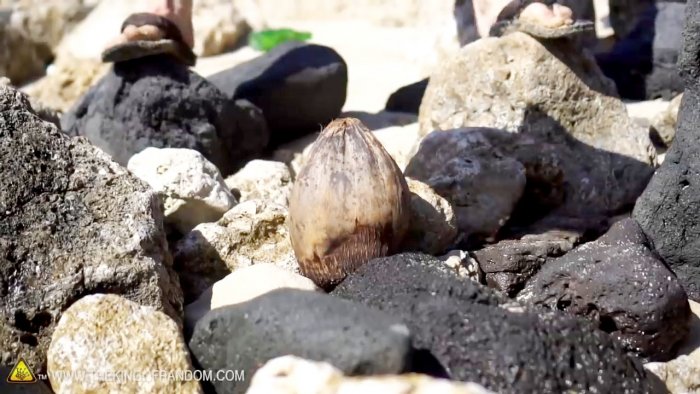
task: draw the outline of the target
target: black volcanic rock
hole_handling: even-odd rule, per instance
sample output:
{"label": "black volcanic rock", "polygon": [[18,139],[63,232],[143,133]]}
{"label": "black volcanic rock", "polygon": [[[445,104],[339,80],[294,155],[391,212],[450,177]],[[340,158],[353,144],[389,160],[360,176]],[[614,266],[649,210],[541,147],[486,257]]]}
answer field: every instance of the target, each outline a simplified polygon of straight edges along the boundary
{"label": "black volcanic rock", "polygon": [[225,177],[262,152],[268,144],[269,134],[260,110],[245,100],[232,101],[212,84],[183,65],[166,56],[152,56],[116,64],[96,85],[91,88],[61,120],[63,130],[68,134],[84,136],[97,146],[109,154],[120,164],[126,165],[130,157],[148,147],[168,148],[185,148],[197,150],[218,167]]}
{"label": "black volcanic rock", "polygon": [[627,350],[651,361],[666,361],[674,357],[675,349],[687,334],[690,311],[686,294],[675,275],[670,270],[650,248],[647,239],[638,224],[632,219],[626,219],[613,225],[609,232],[597,240],[583,245],[562,257],[548,263],[528,282],[527,287],[519,294],[519,299],[554,310],[559,310],[588,318],[602,330],[607,332],[624,345]]}
{"label": "black volcanic rock", "polygon": [[700,127],[700,1],[694,0],[688,3],[686,23],[683,35],[684,47],[679,66],[686,87],[679,112],[675,140],[667,154],[663,164],[656,172],[645,191],[636,203],[633,215],[653,243],[654,247],[676,274],[691,299],[700,301]]}
{"label": "black volcanic rock", "polygon": [[476,382],[495,392],[504,393],[612,392],[617,393],[639,393],[664,392],[658,381],[644,370],[639,361],[626,355],[619,344],[606,334],[581,320],[557,313],[545,313],[540,316],[517,305],[508,304],[507,299],[466,279],[459,278],[440,261],[427,255],[403,254],[371,261],[353,273],[334,290],[334,295],[359,302],[397,316],[406,322],[414,337],[414,348],[432,355],[453,379]]}
{"label": "black volcanic rock", "polygon": [[[411,350],[411,339],[408,329],[399,319],[362,305],[315,292],[286,289],[271,292],[244,303],[216,309],[209,312],[197,323],[189,344],[194,357],[201,367],[211,370],[228,369],[244,369],[246,376],[252,376],[258,368],[271,359],[289,354],[312,360],[328,362],[349,375],[394,374],[403,372],[409,369]],[[248,383],[232,385],[228,382],[214,382],[218,393],[244,393]]]}
{"label": "black volcanic rock", "polygon": [[244,99],[250,101],[261,109],[270,129],[270,148],[274,148],[284,143],[318,131],[339,115],[346,100],[348,77],[347,65],[341,56],[331,48],[323,46],[298,42],[290,42],[278,46],[262,56],[211,76],[208,79],[234,100]]}

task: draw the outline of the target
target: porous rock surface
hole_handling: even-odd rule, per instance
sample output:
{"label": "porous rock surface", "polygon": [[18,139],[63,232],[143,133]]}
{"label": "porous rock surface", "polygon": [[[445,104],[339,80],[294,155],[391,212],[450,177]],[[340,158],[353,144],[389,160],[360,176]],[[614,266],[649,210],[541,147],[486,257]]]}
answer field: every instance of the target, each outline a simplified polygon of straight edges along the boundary
{"label": "porous rock surface", "polygon": [[250,200],[236,206],[215,223],[204,223],[198,226],[176,243],[173,254],[176,268],[179,274],[186,301],[193,301],[211,285],[237,269],[260,263],[271,263],[293,272],[299,272],[299,267],[292,248],[288,228],[288,211],[286,207],[262,200]]}
{"label": "porous rock surface", "polygon": [[652,250],[647,239],[634,219],[625,219],[615,224],[604,236],[593,242],[587,243],[559,258],[546,264],[529,282],[519,296],[519,300],[586,317],[602,330],[607,332],[625,346],[628,351],[650,360],[665,361],[673,357],[676,347],[688,332],[688,320],[690,313],[686,294],[675,275]]}
{"label": "porous rock surface", "polygon": [[186,149],[163,148],[146,148],[145,150],[131,157],[127,167],[134,175],[148,184],[164,198],[165,222],[175,227],[181,234],[185,234],[201,223],[216,222],[222,215],[238,203],[226,185],[217,168],[197,151]]}
{"label": "porous rock surface", "polygon": [[184,148],[197,150],[218,167],[223,176],[229,175],[251,158],[262,152],[268,141],[268,133],[265,122],[258,108],[243,100],[235,101],[230,100],[212,84],[173,59],[164,55],[144,58],[118,63],[61,118],[62,129],[70,135],[84,136],[94,144],[109,154],[120,164],[126,165],[130,157],[148,147],[166,148]]}
{"label": "porous rock surface", "polygon": [[[185,394],[203,392],[196,380],[185,380],[176,374],[192,369],[188,350],[177,324],[166,315],[150,307],[142,306],[117,295],[94,294],[82,298],[65,311],[56,327],[48,353],[48,370],[53,390],[58,394],[101,392],[162,393],[174,393]],[[173,376],[159,377],[161,370]]]}
{"label": "porous rock surface", "polygon": [[64,135],[54,126],[39,119],[33,112],[25,96],[12,88],[0,84],[0,234],[0,364],[10,364],[21,356],[38,371],[44,369],[46,353],[52,332],[63,311],[83,296],[94,293],[117,293],[139,304],[154,307],[180,322],[182,310],[182,295],[174,272],[163,229],[163,215],[159,200],[152,190],[83,139],[73,139]]}
{"label": "porous rock surface", "polygon": [[638,361],[627,356],[619,344],[603,332],[580,320],[557,314],[545,313],[540,316],[517,305],[508,305],[507,299],[466,279],[460,279],[440,261],[426,255],[404,254],[371,261],[350,275],[332,294],[366,304],[405,320],[414,337],[413,346],[432,354],[433,362],[444,369],[444,374],[458,380],[478,383],[490,390],[505,393],[592,391],[627,393],[658,392],[658,381],[653,381]]}
{"label": "porous rock surface", "polygon": [[656,250],[676,274],[691,299],[700,301],[700,245],[697,241],[700,237],[700,223],[697,219],[700,213],[700,146],[697,142],[700,137],[700,73],[700,60],[697,56],[700,51],[700,4],[697,0],[688,3],[686,26],[683,34],[684,49],[679,62],[679,68],[686,87],[680,107],[675,141],[666,155],[663,165],[658,169],[645,191],[634,206],[634,216],[653,243]]}
{"label": "porous rock surface", "polygon": [[[624,105],[617,97],[614,84],[602,74],[592,58],[571,47],[566,41],[539,41],[525,33],[514,33],[498,38],[486,38],[465,46],[452,58],[444,62],[431,77],[420,110],[419,120],[422,134],[464,127],[490,127],[542,137],[546,141],[567,141],[571,144],[584,144],[588,147],[617,154],[620,167],[629,158],[645,164],[653,164],[654,152],[646,130],[634,124],[627,114]],[[488,72],[468,72],[473,70],[488,70]]]}

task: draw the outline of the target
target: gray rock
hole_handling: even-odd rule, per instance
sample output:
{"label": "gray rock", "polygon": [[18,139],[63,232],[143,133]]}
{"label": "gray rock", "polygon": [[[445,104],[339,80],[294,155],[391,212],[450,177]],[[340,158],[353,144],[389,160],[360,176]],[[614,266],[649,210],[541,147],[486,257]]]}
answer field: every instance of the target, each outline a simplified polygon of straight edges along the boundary
{"label": "gray rock", "polygon": [[[399,373],[408,370],[411,350],[411,339],[408,329],[401,321],[361,305],[314,292],[286,289],[274,291],[245,303],[213,310],[197,323],[193,336],[189,343],[191,351],[201,367],[208,370],[231,369],[243,369],[247,376],[252,376],[258,368],[271,359],[285,355],[294,355],[311,360],[328,362],[348,375],[366,375]],[[218,393],[244,393],[249,382],[232,385],[228,382],[213,382]]]}
{"label": "gray rock", "polygon": [[[625,355],[620,345],[604,333],[577,319],[557,314],[545,314],[539,316],[514,306],[504,305],[507,299],[466,279],[459,279],[439,261],[424,255],[403,254],[371,261],[351,275],[333,291],[335,295],[360,302],[404,319],[414,335],[414,347],[432,353],[435,362],[439,363],[453,379],[481,384],[487,389],[503,393],[563,392],[604,392],[627,393],[664,392],[656,389],[658,381],[652,381],[639,362]],[[506,307],[520,312],[507,312]]]}
{"label": "gray rock", "polygon": [[33,112],[26,97],[12,88],[0,85],[0,224],[0,364],[12,364],[20,355],[39,372],[45,368],[46,351],[54,328],[63,311],[83,296],[97,292],[119,294],[135,302],[161,310],[177,321],[181,321],[182,295],[174,272],[163,229],[163,215],[159,200],[153,191],[84,140],[68,138],[52,125],[41,121]]}
{"label": "gray rock", "polygon": [[679,111],[677,131],[674,144],[667,153],[663,164],[658,170],[634,208],[634,216],[652,241],[655,248],[678,276],[690,298],[694,300],[700,300],[700,220],[700,153],[700,126],[700,60],[696,57],[700,50],[700,5],[697,0],[689,2],[684,37],[684,50],[679,65],[686,87]]}
{"label": "gray rock", "polygon": [[348,79],[347,65],[341,56],[331,48],[323,46],[298,42],[290,42],[278,46],[262,56],[211,76],[208,79],[234,100],[243,99],[250,101],[261,109],[270,129],[270,147],[275,148],[282,144],[315,132],[339,115],[345,102]]}
{"label": "gray rock", "polygon": [[[535,127],[515,133],[486,128],[468,128],[435,132],[426,136],[419,149],[406,170],[406,174],[429,184],[454,204],[459,215],[460,204],[446,195],[432,182],[445,178],[448,162],[476,162],[475,169],[488,169],[488,162],[498,163],[509,162],[524,169],[525,182],[519,195],[500,192],[497,199],[490,199],[489,183],[477,182],[459,192],[483,197],[489,205],[510,198],[507,210],[481,209],[466,218],[471,220],[488,215],[510,220],[509,225],[534,223],[550,214],[570,218],[585,218],[613,216],[629,208],[643,190],[653,171],[651,166],[622,154],[595,148],[570,136],[563,127],[549,129],[550,134],[542,134],[543,129]],[[515,191],[515,186],[522,184],[522,177],[500,175],[497,179],[489,181],[508,185]],[[534,123],[547,122],[547,116],[532,114]],[[453,191],[461,184],[452,180],[448,185]],[[480,146],[483,153],[476,154],[473,148]],[[475,177],[469,173],[464,172],[469,180]]]}
{"label": "gray rock", "polygon": [[120,164],[126,165],[130,157],[148,147],[167,148],[186,148],[198,151],[219,168],[223,176],[228,175],[263,151],[267,145],[269,134],[259,109],[245,100],[232,101],[212,84],[167,56],[154,56],[116,64],[96,85],[91,88],[61,120],[62,127],[68,134],[85,136],[94,144],[109,154]]}
{"label": "gray rock", "polygon": [[525,169],[521,163],[500,153],[487,137],[488,133],[497,133],[499,130],[475,129],[433,133],[422,140],[418,151],[409,163],[405,171],[406,176],[414,178],[427,184],[443,197],[452,203],[457,219],[458,229],[467,237],[492,239],[509,218],[525,187]]}
{"label": "gray rock", "polygon": [[524,287],[526,282],[547,262],[563,255],[572,249],[581,237],[579,233],[573,231],[559,230],[549,230],[544,232],[527,235],[519,239],[507,239],[473,252],[473,256],[485,274],[486,283],[491,287],[496,289],[513,298]]}
{"label": "gray rock", "polygon": [[[454,205],[462,232],[492,235],[510,219],[508,226],[529,224],[551,215],[569,218],[590,218],[611,216],[629,207],[643,190],[653,170],[650,166],[625,156],[592,148],[588,145],[569,138],[563,128],[556,134],[543,136],[535,133],[510,133],[502,130],[483,128],[466,128],[431,133],[425,137],[406,170],[406,175],[427,183]],[[464,170],[459,173],[451,169],[457,165]],[[553,225],[549,228],[561,228]]]}
{"label": "gray rock", "polygon": [[585,317],[616,339],[630,352],[654,361],[665,361],[673,357],[677,345],[687,335],[690,312],[686,295],[677,278],[649,247],[647,240],[638,224],[632,219],[626,219],[617,223],[602,237],[595,242],[587,243],[562,257],[545,265],[528,283],[525,289],[519,294],[519,299],[536,305]]}
{"label": "gray rock", "polygon": [[253,299],[264,294],[278,289],[289,288],[312,291],[322,291],[310,279],[268,263],[261,263],[255,265],[238,269],[215,283],[200,296],[195,302],[188,304],[185,308],[185,332],[188,338],[191,336],[197,321],[203,317],[211,310],[230,305],[239,304]]}
{"label": "gray rock", "polygon": [[594,175],[594,179],[572,177],[569,181],[580,191],[566,194],[578,200],[569,207],[587,214],[593,209],[613,211],[632,204],[641,192],[652,173],[655,152],[646,129],[635,124],[630,118],[623,103],[617,98],[614,84],[604,76],[586,51],[579,51],[565,40],[539,41],[523,33],[513,33],[500,38],[485,38],[463,48],[451,59],[443,63],[431,77],[421,106],[419,120],[422,133],[466,127],[491,127],[526,136],[532,140],[529,148],[532,160],[547,160],[553,155],[547,151],[539,153],[539,145],[545,143],[568,149],[566,160],[577,163],[582,172]]}

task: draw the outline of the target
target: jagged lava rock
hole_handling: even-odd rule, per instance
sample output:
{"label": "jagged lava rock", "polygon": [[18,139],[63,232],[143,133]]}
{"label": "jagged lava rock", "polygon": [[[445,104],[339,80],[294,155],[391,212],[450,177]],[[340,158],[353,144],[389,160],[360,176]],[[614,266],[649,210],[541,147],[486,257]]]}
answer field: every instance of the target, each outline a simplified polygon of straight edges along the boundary
{"label": "jagged lava rock", "polygon": [[[58,394],[100,392],[163,393],[202,393],[198,381],[178,379],[176,373],[192,369],[188,350],[177,324],[166,315],[150,307],[145,307],[116,295],[95,294],[84,297],[72,305],[62,316],[54,332],[48,354],[48,369],[53,390]],[[141,374],[143,379],[110,379],[110,375],[127,374]],[[159,371],[171,372],[174,377],[159,378]]]}
{"label": "jagged lava rock", "polygon": [[208,79],[234,100],[243,99],[250,101],[261,109],[270,129],[270,147],[274,148],[282,144],[315,132],[339,115],[346,99],[348,76],[347,65],[341,56],[331,48],[319,45],[296,42],[290,42],[278,46],[260,57],[208,77]]}
{"label": "jagged lava rock", "polygon": [[700,109],[700,60],[697,55],[700,51],[700,2],[693,0],[688,3],[686,24],[683,36],[684,48],[678,65],[686,87],[680,107],[675,141],[666,155],[663,165],[659,168],[635,206],[633,215],[653,243],[654,247],[678,276],[689,297],[694,300],[700,300],[700,245],[697,241],[700,237],[700,152]]}
{"label": "jagged lava rock", "polygon": [[487,245],[480,249],[473,252],[474,257],[480,268],[485,274],[486,283],[491,287],[496,289],[513,298],[524,287],[526,282],[546,263],[569,252],[580,239],[580,234],[572,231],[562,230],[549,230],[544,232],[526,235],[519,239],[506,239],[491,245]]}
{"label": "jagged lava rock", "polygon": [[238,203],[234,196],[226,186],[224,180],[216,167],[198,152],[190,149],[159,148],[147,148],[141,152],[131,157],[127,167],[134,175],[148,184],[164,198],[165,222],[173,226],[182,234],[186,234],[200,223],[216,222],[222,215]]}
{"label": "jagged lava rock", "polygon": [[[212,310],[198,322],[189,346],[199,365],[207,370],[230,369],[242,369],[249,377],[268,360],[285,355],[293,355],[316,361],[327,361],[348,375],[364,375],[400,373],[408,369],[412,350],[410,332],[400,320],[362,305],[315,292],[286,289],[271,292],[245,303]],[[249,382],[242,382],[232,385],[228,382],[213,382],[218,393],[244,393]]]}
{"label": "jagged lava rock", "polygon": [[259,109],[245,100],[232,101],[213,85],[170,57],[164,55],[149,57],[118,63],[61,118],[62,129],[69,134],[85,136],[94,144],[112,156],[119,164],[126,165],[130,157],[148,147],[188,148],[198,151],[218,167],[223,175],[227,176],[248,160],[261,153],[268,143],[268,131]]}
{"label": "jagged lava rock", "polygon": [[0,85],[0,223],[0,320],[0,364],[14,363],[21,355],[38,372],[44,368],[45,356],[52,332],[63,311],[81,297],[95,292],[116,293],[140,304],[155,307],[179,322],[182,312],[182,295],[174,272],[163,229],[163,214],[158,197],[152,190],[83,139],[67,137],[51,124],[43,122],[33,113],[25,96],[11,88]]}
{"label": "jagged lava rock", "polygon": [[690,311],[685,292],[675,276],[650,248],[645,236],[634,219],[626,219],[614,224],[610,231],[596,241],[584,244],[564,256],[546,264],[529,282],[519,296],[520,300],[549,308],[587,317],[602,330],[609,333],[633,353],[650,360],[665,361],[673,357],[677,345],[687,334]]}
{"label": "jagged lava rock", "polygon": [[[619,345],[612,338],[579,319],[558,314],[543,314],[539,316],[516,305],[507,305],[508,299],[467,279],[460,279],[440,261],[426,255],[404,254],[373,260],[350,275],[333,291],[334,295],[360,302],[403,319],[408,325],[414,337],[414,347],[431,353],[449,376],[456,380],[475,382],[490,390],[502,393],[515,393],[587,391],[626,393],[658,392],[655,385],[661,382],[652,381],[639,362],[627,356]],[[510,313],[506,308],[520,311]]]}

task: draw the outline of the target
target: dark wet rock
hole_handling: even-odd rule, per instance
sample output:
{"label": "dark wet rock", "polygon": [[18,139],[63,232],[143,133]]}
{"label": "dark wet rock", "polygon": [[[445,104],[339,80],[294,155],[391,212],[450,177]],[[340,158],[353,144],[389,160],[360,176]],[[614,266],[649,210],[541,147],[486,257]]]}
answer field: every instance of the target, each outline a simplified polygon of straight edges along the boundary
{"label": "dark wet rock", "polygon": [[270,129],[270,149],[308,134],[317,132],[329,122],[339,115],[346,99],[348,76],[347,65],[341,56],[331,48],[319,45],[291,42],[279,46],[262,56],[207,78],[229,96],[235,99],[247,99],[261,109]]}
{"label": "dark wet rock", "polygon": [[441,262],[427,255],[403,254],[371,261],[351,275],[335,289],[334,295],[357,301],[400,317],[407,323],[414,337],[414,348],[432,355],[449,376],[457,380],[476,382],[495,392],[510,393],[554,392],[604,392],[627,393],[658,392],[656,382],[644,370],[638,361],[625,355],[620,345],[605,334],[581,320],[563,315],[548,313],[539,316],[514,305],[505,305],[507,299],[466,279],[460,279]]}
{"label": "dark wet rock", "polygon": [[581,237],[575,232],[560,230],[551,230],[546,232],[527,235],[519,239],[507,239],[473,252],[474,257],[485,274],[485,279],[489,287],[496,289],[513,298],[524,287],[526,282],[547,262],[563,255],[572,249]]}
{"label": "dark wet rock", "polygon": [[546,264],[529,282],[519,296],[520,300],[551,309],[563,311],[588,318],[601,329],[617,339],[630,352],[652,361],[666,361],[674,357],[677,344],[683,340],[688,331],[687,325],[690,312],[686,295],[677,278],[650,248],[643,232],[634,219],[625,219],[615,224],[608,233],[596,241],[585,244],[562,257]]}
{"label": "dark wet rock", "polygon": [[191,71],[185,66],[166,56],[155,56],[116,64],[96,85],[91,88],[61,120],[63,130],[71,135],[85,136],[94,144],[109,154],[120,164],[126,165],[130,157],[148,147],[167,148],[186,148],[199,151],[226,176],[262,152],[267,145],[269,136],[265,122],[258,108],[244,100],[231,101],[211,83]]}
{"label": "dark wet rock", "polygon": [[658,0],[608,0],[609,4],[609,13],[610,23],[613,30],[618,38],[622,38],[627,37],[638,24],[640,19],[649,8],[655,4]]}
{"label": "dark wet rock", "polygon": [[457,219],[458,230],[466,237],[492,239],[508,219],[523,193],[526,182],[526,172],[524,166],[518,161],[503,154],[491,141],[489,137],[498,133],[508,136],[510,134],[498,130],[481,128],[466,129],[432,133],[422,140],[418,151],[409,163],[405,171],[406,176],[419,180],[429,185],[440,195],[452,203]]}
{"label": "dark wet rock", "polygon": [[[548,216],[557,215],[568,219],[609,217],[629,208],[644,189],[653,171],[652,167],[623,155],[594,148],[569,136],[562,128],[547,134],[537,130],[524,130],[518,133],[511,133],[504,130],[471,127],[456,130],[436,131],[426,136],[406,169],[406,175],[425,182],[454,205],[460,230],[468,235],[485,234],[492,237],[508,222],[509,227],[533,223]],[[596,229],[600,223],[581,219],[582,225],[587,221]]]}
{"label": "dark wet rock", "polygon": [[[617,89],[621,97],[634,100],[643,100],[661,98],[669,100],[683,91],[683,84],[677,67],[677,63],[681,47],[681,35],[686,7],[685,3],[660,1],[655,4],[639,3],[626,11],[630,15],[628,19],[634,20],[634,27],[625,35],[616,34],[620,39],[608,53],[599,54],[596,59],[603,72],[616,83]],[[627,27],[617,26],[618,29],[627,30]]]}
{"label": "dark wet rock", "polygon": [[479,39],[480,37],[477,27],[474,11],[473,0],[456,0],[454,10],[453,12],[457,26],[458,40],[460,45],[463,46]]}
{"label": "dark wet rock", "polygon": [[700,300],[700,223],[700,146],[700,81],[700,11],[699,1],[688,2],[688,13],[684,37],[685,47],[679,65],[686,87],[679,112],[675,140],[667,154],[663,164],[657,171],[644,193],[639,199],[634,209],[634,216],[652,241],[655,248],[678,276],[689,297],[694,300]]}
{"label": "dark wet rock", "polygon": [[154,307],[180,322],[182,311],[182,296],[168,250],[162,223],[163,214],[157,194],[83,139],[71,138],[62,133],[54,126],[41,120],[32,110],[26,97],[9,87],[0,86],[0,226],[0,366],[14,363],[21,356],[37,371],[44,370],[46,353],[53,330],[63,311],[83,296],[95,293],[116,293],[142,305]]}
{"label": "dark wet rock", "polygon": [[385,109],[386,111],[418,114],[421,103],[429,81],[427,78],[420,81],[400,88],[390,96],[386,104]]}
{"label": "dark wet rock", "polygon": [[[328,362],[348,375],[392,374],[406,371],[409,367],[411,351],[411,339],[408,329],[400,320],[362,305],[315,292],[286,289],[271,292],[247,302],[213,310],[205,315],[196,325],[194,333],[189,345],[195,359],[201,367],[208,370],[231,369],[244,370],[247,376],[252,376],[258,368],[271,359],[285,355],[293,355],[311,360]],[[219,382],[214,384],[218,393],[244,393],[250,380],[232,386],[230,382]]]}

